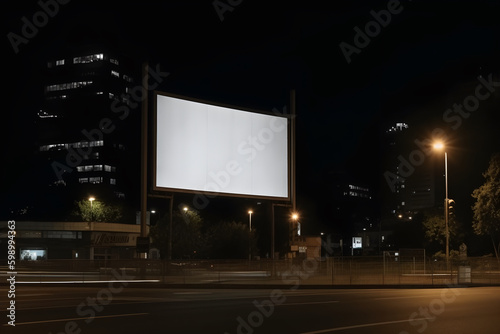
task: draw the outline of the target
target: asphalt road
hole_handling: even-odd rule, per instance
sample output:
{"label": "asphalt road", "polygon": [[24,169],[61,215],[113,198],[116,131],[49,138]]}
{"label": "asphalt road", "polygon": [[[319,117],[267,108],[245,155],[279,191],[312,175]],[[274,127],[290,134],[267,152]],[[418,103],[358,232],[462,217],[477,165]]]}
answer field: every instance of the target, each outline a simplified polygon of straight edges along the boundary
{"label": "asphalt road", "polygon": [[[207,333],[229,334],[238,333],[308,334],[331,333],[393,333],[397,334],[420,333],[457,333],[500,334],[500,287],[412,289],[243,289],[189,289],[139,288],[127,283],[115,283],[106,285],[85,287],[69,286],[16,286],[16,297],[9,299],[6,286],[0,287],[1,333],[50,333],[54,334],[145,333]],[[6,310],[10,300],[15,300],[15,327],[8,325],[10,311]]]}

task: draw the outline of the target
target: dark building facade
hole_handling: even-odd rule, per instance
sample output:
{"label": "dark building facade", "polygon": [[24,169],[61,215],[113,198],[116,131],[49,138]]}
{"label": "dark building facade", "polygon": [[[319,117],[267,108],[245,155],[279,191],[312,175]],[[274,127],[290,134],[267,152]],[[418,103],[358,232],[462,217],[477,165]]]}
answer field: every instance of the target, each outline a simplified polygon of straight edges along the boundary
{"label": "dark building facade", "polygon": [[[104,41],[82,42],[80,38],[75,38],[55,56],[47,61],[44,71],[44,93],[43,104],[37,114],[38,141],[36,145],[38,160],[42,167],[38,179],[38,185],[46,190],[48,207],[63,204],[67,207],[72,202],[92,197],[105,201],[125,200],[132,191],[137,161],[139,126],[136,117],[121,112],[125,107],[129,110],[131,106],[130,90],[134,85],[138,66]],[[44,212],[50,216],[55,207]],[[49,217],[56,219],[65,217]]]}
{"label": "dark building facade", "polygon": [[426,156],[423,150],[415,144],[415,134],[411,132],[409,124],[402,122],[398,122],[384,130],[382,137],[382,173],[383,177],[381,189],[383,207],[382,218],[389,219],[395,218],[405,220],[411,220],[415,213],[420,210],[433,207],[436,203],[435,194],[435,164],[436,160]]}

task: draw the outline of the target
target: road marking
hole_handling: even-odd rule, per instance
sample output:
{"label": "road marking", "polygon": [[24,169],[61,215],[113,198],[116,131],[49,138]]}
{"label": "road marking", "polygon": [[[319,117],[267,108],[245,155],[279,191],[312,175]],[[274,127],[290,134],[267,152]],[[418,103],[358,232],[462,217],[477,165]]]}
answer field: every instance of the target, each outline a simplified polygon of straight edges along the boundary
{"label": "road marking", "polygon": [[[64,322],[71,321],[75,321],[87,319],[88,318],[68,318],[64,319],[59,319],[47,320],[30,322],[16,323],[16,326],[24,325],[28,325],[45,323]],[[116,315],[100,316],[96,316],[91,319],[108,318],[121,317],[134,316],[147,315],[150,313],[135,313],[131,314],[122,314]],[[8,324],[4,324],[4,326],[9,326]]]}
{"label": "road marking", "polygon": [[18,284],[61,284],[59,283],[68,284],[84,284],[91,283],[89,284],[102,283],[130,283],[128,282],[137,283],[157,283],[161,281],[159,280],[154,280],[139,279],[135,280],[110,280],[112,281],[106,280],[83,280],[61,281],[40,281],[42,282],[34,281],[20,281],[15,283]]}
{"label": "road marking", "polygon": [[[361,328],[366,327],[380,326],[385,325],[409,322],[409,318],[404,320],[400,320],[381,322],[356,325],[340,327],[333,328],[314,331],[299,333],[302,334],[314,334],[327,333],[346,330]],[[414,320],[412,321],[419,320],[429,320],[426,318],[416,318],[411,320]]]}
{"label": "road marking", "polygon": [[280,304],[279,306],[299,305],[319,304],[333,303],[337,303],[340,301],[320,301],[316,302],[304,302],[288,303]]}
{"label": "road marking", "polygon": [[407,296],[391,297],[387,297],[373,298],[373,300],[382,300],[399,299],[406,299],[411,298],[409,299],[418,298],[429,298],[429,296],[427,295],[414,295],[412,296]]}

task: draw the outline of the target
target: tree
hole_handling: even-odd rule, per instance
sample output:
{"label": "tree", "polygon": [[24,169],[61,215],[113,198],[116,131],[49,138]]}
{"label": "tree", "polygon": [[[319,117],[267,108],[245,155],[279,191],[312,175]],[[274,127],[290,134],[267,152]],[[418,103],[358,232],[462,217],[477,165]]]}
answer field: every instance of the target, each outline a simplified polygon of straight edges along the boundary
{"label": "tree", "polygon": [[[437,242],[441,245],[445,245],[446,239],[446,225],[444,217],[444,214],[430,213],[424,214],[423,224],[426,238],[432,242]],[[454,240],[457,235],[459,231],[459,227],[457,221],[452,215],[450,218],[449,216],[448,227],[450,240]]]}
{"label": "tree", "polygon": [[76,209],[73,213],[73,215],[84,221],[106,222],[110,222],[114,223],[118,222],[122,219],[123,215],[123,209],[120,205],[106,204],[103,202],[95,200],[92,203],[88,200],[83,200],[75,202]]}
{"label": "tree", "polygon": [[248,258],[249,251],[250,249],[253,255],[258,253],[256,238],[254,228],[250,234],[248,225],[240,222],[231,221],[233,222],[221,222],[209,228],[207,232],[208,244],[209,246],[208,253],[211,258],[226,259],[239,259]]}
{"label": "tree", "polygon": [[[205,253],[206,243],[201,231],[203,221],[199,214],[194,210],[189,210],[185,212],[173,212],[172,218],[173,222],[172,227],[172,259],[202,257]],[[160,250],[160,256],[164,258],[168,255],[169,231],[169,212],[159,219],[155,225],[150,227],[150,236],[152,239],[152,245]]]}
{"label": "tree", "polygon": [[499,239],[500,235],[500,153],[496,153],[491,157],[488,169],[483,174],[485,181],[483,185],[473,191],[472,196],[476,201],[472,207],[473,213],[473,226],[474,232],[478,235],[490,235],[496,257],[500,262],[500,253],[499,255],[500,241]]}
{"label": "tree", "polygon": [[192,258],[201,256],[204,249],[204,240],[201,233],[202,223],[202,219],[196,210],[189,210],[185,212],[176,212],[173,216],[173,230],[172,237],[173,235],[172,248],[172,258]]}

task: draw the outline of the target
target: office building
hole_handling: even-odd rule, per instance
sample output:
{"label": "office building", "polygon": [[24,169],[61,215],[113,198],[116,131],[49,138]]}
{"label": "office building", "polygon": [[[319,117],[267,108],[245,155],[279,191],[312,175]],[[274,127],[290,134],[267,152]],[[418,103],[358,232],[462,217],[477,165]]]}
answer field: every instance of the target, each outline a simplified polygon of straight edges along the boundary
{"label": "office building", "polygon": [[[39,185],[45,187],[50,198],[45,205],[50,207],[57,204],[69,205],[75,201],[86,199],[90,196],[109,201],[126,198],[131,192],[136,176],[134,172],[137,168],[138,136],[140,132],[137,115],[124,114],[121,110],[132,110],[137,104],[130,99],[130,89],[136,84],[133,79],[138,68],[130,59],[118,52],[103,39],[93,39],[90,43],[80,36],[86,32],[73,34],[63,49],[54,52],[55,56],[47,60],[44,72],[44,97],[43,104],[37,112],[38,139],[37,144],[38,157],[42,167],[39,176]],[[51,218],[64,219],[65,217],[52,217],[48,208],[45,213]]]}

